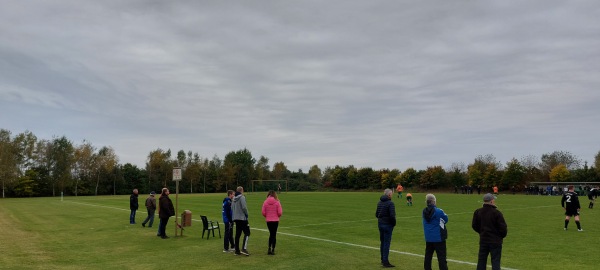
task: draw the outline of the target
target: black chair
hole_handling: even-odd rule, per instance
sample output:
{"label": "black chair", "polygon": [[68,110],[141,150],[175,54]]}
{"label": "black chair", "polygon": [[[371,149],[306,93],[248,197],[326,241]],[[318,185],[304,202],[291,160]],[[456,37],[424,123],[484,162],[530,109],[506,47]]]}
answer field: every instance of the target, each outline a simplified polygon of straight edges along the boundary
{"label": "black chair", "polygon": [[219,222],[217,220],[216,222],[208,220],[207,216],[201,216],[203,227],[202,238],[204,237],[204,233],[207,231],[208,231],[207,235],[207,239],[209,239],[210,235],[211,230],[214,238],[215,237],[214,232],[214,230],[216,230],[220,233],[219,234],[220,239],[221,237]]}

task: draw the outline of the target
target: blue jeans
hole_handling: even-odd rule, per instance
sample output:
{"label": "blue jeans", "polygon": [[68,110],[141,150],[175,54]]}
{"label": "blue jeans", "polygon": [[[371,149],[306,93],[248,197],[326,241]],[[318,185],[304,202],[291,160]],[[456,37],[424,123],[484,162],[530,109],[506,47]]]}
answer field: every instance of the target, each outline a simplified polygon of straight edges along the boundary
{"label": "blue jeans", "polygon": [[485,270],[487,261],[488,254],[492,255],[491,256],[492,270],[499,270],[501,269],[500,265],[501,259],[502,245],[494,244],[490,244],[480,243],[480,246],[478,256],[477,270]]}
{"label": "blue jeans", "polygon": [[138,210],[132,209],[131,208],[130,219],[130,224],[135,224],[135,220],[136,212]]}
{"label": "blue jeans", "polygon": [[381,245],[380,243],[381,262],[384,263],[389,262],[388,257],[389,257],[389,253],[391,242],[392,234],[394,226],[390,224],[383,224],[379,223],[378,226],[380,234],[380,239]]}
{"label": "blue jeans", "polygon": [[148,223],[150,228],[151,227],[152,227],[154,219],[154,214],[155,210],[151,209],[147,209],[148,213],[148,215],[146,219],[144,220],[142,224],[145,224]]}
{"label": "blue jeans", "polygon": [[161,226],[162,222],[162,221],[159,217],[159,224],[157,234],[157,236],[161,236],[161,230],[162,224]]}

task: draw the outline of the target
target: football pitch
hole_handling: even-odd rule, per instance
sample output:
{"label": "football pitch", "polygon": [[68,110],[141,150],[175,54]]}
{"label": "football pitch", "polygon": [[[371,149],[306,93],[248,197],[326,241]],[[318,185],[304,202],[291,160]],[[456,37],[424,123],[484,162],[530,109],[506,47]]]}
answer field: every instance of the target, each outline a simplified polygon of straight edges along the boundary
{"label": "football pitch", "polygon": [[[129,225],[129,196],[70,197],[37,198],[0,199],[0,269],[271,269],[380,269],[379,240],[375,211],[381,192],[292,192],[279,194],[284,212],[278,229],[276,256],[267,255],[268,231],[260,210],[267,192],[246,193],[251,231],[248,247],[251,256],[235,256],[231,253],[223,253],[223,241],[219,236],[201,239],[202,227],[199,215],[206,215],[209,219],[219,221],[222,235],[221,205],[225,194],[179,194],[178,213],[190,209],[193,218],[192,226],[185,229],[183,236],[175,237],[174,217],[168,222],[167,233],[171,238],[164,240],[157,237],[158,216],[152,228],[142,228],[141,223],[147,214],[143,205],[147,195],[140,194],[139,200],[141,208],[137,213],[137,225]],[[503,213],[508,225],[508,235],[503,244],[502,269],[592,269],[597,267],[597,244],[600,233],[600,209],[588,209],[588,197],[580,196],[582,232],[578,232],[574,221],[570,222],[568,231],[563,230],[564,211],[560,206],[560,197],[501,194],[497,200],[498,209]],[[438,204],[449,216],[447,248],[449,269],[475,269],[478,247],[478,236],[471,228],[472,213],[482,204],[482,195],[471,195],[436,193]],[[425,193],[413,193],[413,207],[406,206],[405,198],[398,198],[395,192],[394,197],[398,221],[393,233],[390,256],[390,261],[398,269],[423,269],[424,239],[420,213],[424,207]],[[176,194],[170,194],[174,204]],[[437,270],[437,262],[434,258],[433,266]]]}

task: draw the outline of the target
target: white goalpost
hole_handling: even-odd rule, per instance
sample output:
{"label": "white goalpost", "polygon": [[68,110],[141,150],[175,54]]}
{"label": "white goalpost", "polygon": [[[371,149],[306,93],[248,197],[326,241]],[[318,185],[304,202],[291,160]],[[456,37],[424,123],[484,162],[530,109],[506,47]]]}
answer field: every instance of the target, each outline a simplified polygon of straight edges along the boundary
{"label": "white goalpost", "polygon": [[284,191],[287,192],[288,190],[288,180],[251,180],[252,184],[252,192],[255,192],[255,183],[263,184],[261,183],[264,182],[279,182],[278,184],[273,190],[279,193],[280,192]]}

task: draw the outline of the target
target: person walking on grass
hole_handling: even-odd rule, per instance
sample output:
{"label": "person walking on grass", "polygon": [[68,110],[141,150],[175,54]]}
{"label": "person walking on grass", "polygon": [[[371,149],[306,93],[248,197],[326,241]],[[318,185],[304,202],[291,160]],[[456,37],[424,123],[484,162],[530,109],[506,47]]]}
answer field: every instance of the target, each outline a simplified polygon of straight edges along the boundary
{"label": "person walking on grass", "polygon": [[227,190],[227,197],[223,198],[222,211],[222,215],[223,221],[225,228],[224,247],[223,252],[230,252],[234,249],[233,228],[233,223],[232,210],[231,206],[232,204],[232,200],[234,196],[234,190]]}
{"label": "person walking on grass", "polygon": [[570,219],[573,215],[575,218],[575,222],[579,231],[583,231],[581,227],[579,214],[580,210],[580,203],[578,199],[578,196],[576,192],[574,192],[574,186],[569,184],[567,192],[563,194],[561,201],[561,205],[565,211],[565,215],[564,228],[565,232],[567,230]]}
{"label": "person walking on grass", "polygon": [[436,197],[432,194],[426,194],[426,206],[422,212],[422,220],[426,244],[426,247],[424,261],[424,270],[432,270],[432,259],[434,250],[437,256],[438,264],[440,270],[447,270],[446,249],[447,230],[446,225],[448,221],[448,217],[443,210],[437,207]]}
{"label": "person walking on grass", "polygon": [[385,189],[383,194],[380,198],[378,203],[375,215],[378,220],[378,227],[380,235],[380,257],[382,266],[387,268],[396,267],[389,262],[389,252],[391,244],[392,233],[394,228],[396,224],[396,216],[395,207],[393,201],[392,202],[393,193],[392,189]]}
{"label": "person walking on grass", "polygon": [[268,229],[269,230],[268,255],[275,255],[276,237],[278,227],[280,218],[282,214],[282,208],[276,192],[271,189],[268,193],[267,197],[262,206],[262,215],[265,217]]}
{"label": "person walking on grass", "polygon": [[156,207],[155,193],[156,192],[152,191],[149,196],[146,200],[145,203],[145,207],[146,205],[148,215],[144,221],[142,222],[142,226],[145,227],[147,222],[150,225],[147,227],[152,227],[153,224]]}
{"label": "person walking on grass", "polygon": [[[243,194],[244,188],[240,186],[236,190],[235,196],[233,199],[232,208],[233,218],[235,225],[236,229],[235,242],[235,255],[240,255],[251,256],[247,249],[248,240],[250,235],[250,229],[248,221],[248,210],[245,197]],[[240,239],[242,232],[244,233],[243,245],[244,246],[240,247]]]}
{"label": "person walking on grass", "polygon": [[161,197],[159,199],[159,210],[160,226],[159,230],[161,239],[165,239],[170,238],[166,234],[166,227],[168,223],[170,217],[175,215],[174,205],[169,197],[170,192],[169,192],[168,188],[163,188],[161,193]]}
{"label": "person walking on grass", "polygon": [[139,206],[138,201],[138,189],[134,189],[130,197],[130,211],[131,209],[130,216],[130,224],[136,224],[135,220],[136,214],[136,212]]}
{"label": "person walking on grass", "polygon": [[472,220],[472,229],[480,235],[477,270],[485,270],[487,266],[488,253],[491,255],[492,270],[500,270],[502,248],[503,240],[507,235],[507,225],[501,212],[497,210],[495,203],[496,197],[489,193],[488,193],[483,196],[484,205],[475,211]]}

